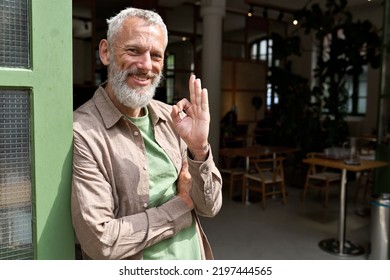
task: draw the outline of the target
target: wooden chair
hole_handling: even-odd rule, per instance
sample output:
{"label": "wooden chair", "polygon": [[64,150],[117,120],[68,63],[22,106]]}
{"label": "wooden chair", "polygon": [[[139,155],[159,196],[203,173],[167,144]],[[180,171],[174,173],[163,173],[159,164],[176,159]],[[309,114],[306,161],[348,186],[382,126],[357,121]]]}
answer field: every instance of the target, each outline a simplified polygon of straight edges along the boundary
{"label": "wooden chair", "polygon": [[[336,182],[341,182],[341,174],[337,172],[333,172],[324,167],[314,166],[316,165],[310,165],[306,176],[303,194],[302,196],[302,200],[305,200],[308,189],[314,189],[323,193],[324,193],[324,197],[323,206],[326,207],[328,206],[329,191],[332,184]],[[319,157],[324,155],[319,153],[312,152],[305,155],[309,158],[314,157]]]}
{"label": "wooden chair", "polygon": [[222,162],[221,165],[220,172],[223,177],[224,181],[224,186],[226,181],[229,187],[229,198],[233,200],[234,191],[236,182],[242,182],[243,175],[246,173],[245,167],[243,163],[237,158],[233,158],[221,157]]}
{"label": "wooden chair", "polygon": [[286,196],[284,174],[284,170],[283,166],[284,158],[280,157],[273,158],[269,157],[267,158],[262,158],[252,159],[251,163],[254,167],[254,173],[248,173],[244,174],[243,179],[242,191],[243,203],[245,200],[247,192],[253,191],[261,193],[261,205],[264,210],[266,206],[266,197],[269,196],[282,195],[282,204],[286,204]]}

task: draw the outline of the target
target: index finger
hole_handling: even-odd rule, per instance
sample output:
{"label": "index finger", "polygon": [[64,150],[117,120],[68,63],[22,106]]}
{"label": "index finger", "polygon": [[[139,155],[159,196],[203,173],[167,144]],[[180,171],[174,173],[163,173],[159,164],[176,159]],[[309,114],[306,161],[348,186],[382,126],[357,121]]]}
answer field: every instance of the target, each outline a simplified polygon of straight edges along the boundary
{"label": "index finger", "polygon": [[191,106],[192,104],[185,98],[182,99],[176,103],[177,108],[178,106],[179,112],[179,113],[183,111],[184,111],[188,110]]}

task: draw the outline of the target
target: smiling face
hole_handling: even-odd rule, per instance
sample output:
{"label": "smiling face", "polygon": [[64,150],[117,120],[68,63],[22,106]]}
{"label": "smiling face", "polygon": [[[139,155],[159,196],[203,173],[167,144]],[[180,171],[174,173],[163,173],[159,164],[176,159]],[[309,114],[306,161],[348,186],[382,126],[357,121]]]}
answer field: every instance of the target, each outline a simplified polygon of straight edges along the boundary
{"label": "smiling face", "polygon": [[[108,65],[108,84],[114,93],[116,98],[120,103],[129,108],[141,108],[147,105],[153,97],[160,80],[164,61],[165,41],[164,34],[159,26],[155,25],[151,25],[141,18],[130,18],[125,20],[112,45],[113,49],[107,51],[107,60],[102,59],[103,64]],[[104,47],[108,48],[108,43],[106,42]]]}

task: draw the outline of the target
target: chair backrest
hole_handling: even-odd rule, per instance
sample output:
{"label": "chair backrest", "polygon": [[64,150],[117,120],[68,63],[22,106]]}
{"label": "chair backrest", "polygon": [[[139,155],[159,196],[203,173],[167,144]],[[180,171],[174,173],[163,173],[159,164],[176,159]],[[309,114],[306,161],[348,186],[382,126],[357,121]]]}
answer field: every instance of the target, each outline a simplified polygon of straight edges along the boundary
{"label": "chair backrest", "polygon": [[[311,164],[309,167],[309,171],[308,169],[309,174],[314,174],[321,173],[326,171],[326,167],[318,166]],[[323,153],[315,152],[310,152],[306,154],[306,157],[309,158],[323,157],[324,155]]]}
{"label": "chair backrest", "polygon": [[283,166],[284,160],[286,158],[282,157],[279,156],[274,158],[273,157],[259,158],[252,159],[251,162],[254,166],[261,179],[265,180],[267,178],[271,175],[272,175],[272,181],[280,180],[280,179],[284,180],[284,170]]}
{"label": "chair backrest", "polygon": [[[340,171],[337,171],[331,168],[329,168],[322,166],[317,166],[314,164],[310,164],[307,175],[310,177],[313,175],[313,177],[318,178],[323,177],[323,179],[329,180],[335,180],[340,177],[333,174],[340,174]],[[314,152],[310,152],[306,154],[307,158],[320,157],[325,157],[323,153]]]}
{"label": "chair backrest", "polygon": [[245,162],[244,158],[240,157],[231,156],[227,155],[220,155],[219,158],[219,168],[222,169],[227,169],[244,168],[245,166]]}

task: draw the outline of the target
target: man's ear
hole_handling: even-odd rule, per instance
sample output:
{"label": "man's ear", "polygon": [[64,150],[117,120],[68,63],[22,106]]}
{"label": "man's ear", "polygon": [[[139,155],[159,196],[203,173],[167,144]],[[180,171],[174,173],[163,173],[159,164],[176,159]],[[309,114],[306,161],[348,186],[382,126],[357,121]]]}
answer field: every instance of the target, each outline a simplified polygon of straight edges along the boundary
{"label": "man's ear", "polygon": [[110,63],[110,54],[108,42],[106,39],[102,39],[99,44],[99,52],[100,60],[102,61],[103,65],[108,66]]}

